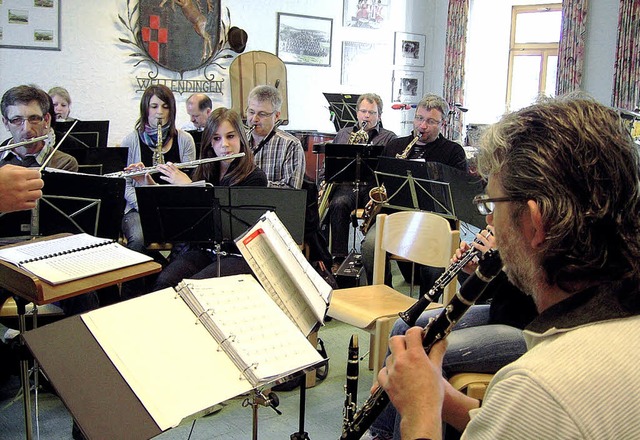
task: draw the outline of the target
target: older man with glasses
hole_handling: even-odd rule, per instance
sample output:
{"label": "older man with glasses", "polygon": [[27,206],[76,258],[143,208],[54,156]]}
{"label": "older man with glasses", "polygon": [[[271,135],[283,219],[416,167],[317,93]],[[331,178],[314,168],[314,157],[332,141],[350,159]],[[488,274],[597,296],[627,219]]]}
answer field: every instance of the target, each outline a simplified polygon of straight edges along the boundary
{"label": "older man with glasses", "polygon": [[[450,110],[448,103],[441,97],[434,94],[427,94],[419,102],[416,108],[413,124],[413,132],[409,135],[391,140],[382,151],[381,156],[410,160],[420,159],[429,162],[438,162],[463,171],[467,171],[467,163],[465,151],[461,145],[446,138],[441,133]],[[376,233],[376,227],[374,222],[368,230],[362,244],[362,259],[368,282],[372,283],[373,267],[374,245]],[[411,279],[411,265],[401,263],[398,267],[408,283]],[[426,279],[437,277],[438,273],[432,271],[423,273]],[[391,274],[387,269],[385,282],[391,286]],[[382,212],[391,213],[396,211],[383,207]],[[413,176],[419,178],[425,176]]]}
{"label": "older man with glasses", "polygon": [[[6,140],[0,146],[18,143],[48,135],[45,139],[4,151],[0,156],[0,167],[9,164],[27,167],[40,167],[45,161],[55,146],[56,140],[55,132],[51,129],[52,119],[50,112],[51,101],[48,94],[44,91],[31,86],[21,85],[10,89],[4,94],[0,103],[3,124],[13,137]],[[47,166],[53,168],[76,172],[79,165],[74,157],[60,151],[55,151]]]}
{"label": "older man with glasses", "polygon": [[250,128],[249,144],[253,151],[255,164],[264,171],[267,176],[269,187],[288,187],[298,189],[302,187],[305,169],[305,160],[304,151],[300,142],[296,137],[277,128],[281,113],[282,99],[280,92],[275,87],[268,85],[260,85],[252,89],[247,98],[246,118],[247,124]]}

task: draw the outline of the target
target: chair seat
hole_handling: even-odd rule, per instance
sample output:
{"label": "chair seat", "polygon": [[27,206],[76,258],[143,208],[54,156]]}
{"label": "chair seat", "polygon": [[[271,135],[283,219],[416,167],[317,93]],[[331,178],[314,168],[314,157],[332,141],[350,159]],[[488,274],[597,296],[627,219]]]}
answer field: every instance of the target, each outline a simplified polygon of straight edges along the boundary
{"label": "chair seat", "polygon": [[[10,297],[5,300],[5,302],[0,305],[0,317],[4,318],[7,317],[17,317],[18,313],[17,306],[14,299]],[[65,316],[62,310],[57,306],[53,304],[48,304],[44,305],[38,306],[38,316]],[[25,308],[27,313],[31,313],[33,310],[33,303],[28,303]]]}
{"label": "chair seat", "polygon": [[374,327],[377,319],[384,317],[397,316],[399,312],[406,310],[417,301],[401,293],[386,285],[374,285],[333,290],[328,315],[338,320],[362,329],[370,329]]}
{"label": "chair seat", "polygon": [[466,394],[470,397],[475,398],[482,401],[489,383],[493,377],[493,374],[481,373],[475,373],[471,372],[469,373],[460,373],[453,376],[449,379],[450,384],[456,389]]}

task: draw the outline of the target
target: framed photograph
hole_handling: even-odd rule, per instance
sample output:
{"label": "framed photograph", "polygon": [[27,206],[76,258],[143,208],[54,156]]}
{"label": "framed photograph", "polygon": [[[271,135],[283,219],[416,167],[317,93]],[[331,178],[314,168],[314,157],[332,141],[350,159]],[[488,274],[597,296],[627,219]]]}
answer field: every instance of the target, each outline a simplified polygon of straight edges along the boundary
{"label": "framed photograph", "polygon": [[354,27],[376,29],[383,27],[388,20],[389,12],[388,0],[344,0],[343,9],[343,27]]}
{"label": "framed photograph", "polygon": [[426,35],[399,32],[395,32],[394,60],[394,64],[400,66],[409,66],[424,67],[425,61]]}
{"label": "framed photograph", "polygon": [[0,0],[0,47],[28,49],[60,50],[60,0],[36,0],[17,2],[6,1]]}
{"label": "framed photograph", "polygon": [[342,56],[341,85],[345,85],[356,86],[362,89],[377,89],[381,83],[385,83],[388,79],[389,70],[381,68],[379,60],[385,57],[381,54],[390,53],[389,44],[370,42],[343,41],[342,46]]}
{"label": "framed photograph", "polygon": [[333,19],[327,18],[282,13],[278,13],[277,40],[277,49],[276,54],[284,63],[304,65],[323,66],[331,66],[332,31]]}
{"label": "framed photograph", "polygon": [[418,103],[423,95],[424,72],[416,71],[394,70],[393,74],[392,99],[393,102],[399,102],[405,104]]}

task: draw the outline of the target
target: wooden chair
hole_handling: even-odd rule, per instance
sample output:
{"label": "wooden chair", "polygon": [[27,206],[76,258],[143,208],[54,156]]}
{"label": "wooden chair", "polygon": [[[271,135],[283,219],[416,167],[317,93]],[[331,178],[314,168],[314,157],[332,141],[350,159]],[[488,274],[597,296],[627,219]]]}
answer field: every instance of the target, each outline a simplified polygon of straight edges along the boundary
{"label": "wooden chair", "polygon": [[449,382],[453,387],[471,397],[476,399],[483,400],[486,391],[489,383],[493,377],[493,374],[479,373],[460,373],[450,377]]}
{"label": "wooden chair", "polygon": [[[369,368],[374,371],[374,381],[381,367],[387,350],[389,334],[394,322],[398,319],[398,313],[409,308],[416,300],[383,284],[386,252],[400,256],[408,260],[433,266],[447,266],[453,251],[457,248],[459,241],[459,232],[451,230],[449,222],[440,216],[430,213],[418,211],[408,211],[388,215],[382,214],[377,216],[374,264],[373,285],[333,290],[328,316],[370,332],[370,347]],[[440,307],[440,304],[433,304],[431,308]]]}

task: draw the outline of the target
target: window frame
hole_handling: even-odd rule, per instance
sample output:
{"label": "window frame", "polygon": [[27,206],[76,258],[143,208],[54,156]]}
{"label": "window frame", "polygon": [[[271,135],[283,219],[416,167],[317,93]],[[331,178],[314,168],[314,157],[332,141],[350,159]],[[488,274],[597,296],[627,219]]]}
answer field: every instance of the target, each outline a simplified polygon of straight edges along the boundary
{"label": "window frame", "polygon": [[532,42],[528,43],[515,43],[517,16],[521,14],[556,11],[562,12],[562,3],[551,3],[542,5],[512,5],[510,41],[507,86],[505,101],[505,107],[507,111],[511,111],[511,104],[514,61],[516,56],[538,56],[542,59],[538,79],[538,94],[544,93],[546,89],[546,84],[548,64],[549,57],[558,56],[559,42],[549,43]]}

